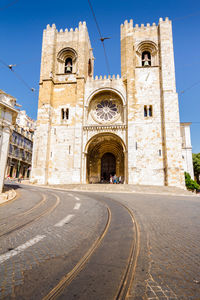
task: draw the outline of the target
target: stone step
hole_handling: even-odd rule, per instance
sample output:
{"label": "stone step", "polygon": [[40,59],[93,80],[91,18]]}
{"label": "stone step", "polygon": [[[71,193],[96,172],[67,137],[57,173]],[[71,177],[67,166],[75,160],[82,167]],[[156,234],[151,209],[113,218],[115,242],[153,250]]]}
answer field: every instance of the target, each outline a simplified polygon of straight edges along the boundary
{"label": "stone step", "polygon": [[70,190],[82,191],[86,191],[105,192],[103,191],[112,192],[128,192],[154,194],[166,194],[183,195],[187,195],[191,196],[195,194],[187,190],[182,189],[177,187],[159,186],[140,185],[124,184],[64,184],[62,185],[50,185],[50,187],[60,188]]}

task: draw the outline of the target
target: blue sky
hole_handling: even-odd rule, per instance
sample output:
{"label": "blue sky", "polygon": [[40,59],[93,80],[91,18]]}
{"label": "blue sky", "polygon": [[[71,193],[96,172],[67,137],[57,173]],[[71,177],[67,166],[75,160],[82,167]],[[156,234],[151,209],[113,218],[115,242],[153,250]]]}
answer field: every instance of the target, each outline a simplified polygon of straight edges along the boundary
{"label": "blue sky", "polygon": [[[46,25],[54,23],[58,29],[73,28],[78,26],[79,21],[86,21],[95,57],[95,75],[103,75],[107,73],[103,51],[100,43],[98,34],[87,0],[66,1],[62,0],[56,1],[50,0],[36,1],[18,0],[12,6],[4,7],[14,1],[12,0],[0,0],[0,38],[1,43],[0,54],[0,59],[9,64],[16,64],[16,72],[27,82],[30,87],[36,88],[36,92],[32,93],[11,71],[0,64],[0,88],[17,98],[19,102],[22,106],[32,118],[36,119],[37,114],[38,86],[40,70],[40,65],[42,38],[42,32]],[[173,21],[173,33],[175,60],[177,91],[179,94],[180,117],[182,122],[193,122],[191,129],[193,152],[195,153],[200,152],[200,56],[200,1],[178,1],[174,0],[162,1],[143,1],[123,0],[117,1],[111,0],[107,1],[103,0],[99,1],[91,0],[97,18],[103,35],[111,37],[111,39],[106,41],[106,46],[111,72],[111,74],[120,74],[120,25],[126,19],[132,19],[135,24],[158,22],[159,18],[168,16]],[[181,94],[179,93],[185,89],[185,93]]]}

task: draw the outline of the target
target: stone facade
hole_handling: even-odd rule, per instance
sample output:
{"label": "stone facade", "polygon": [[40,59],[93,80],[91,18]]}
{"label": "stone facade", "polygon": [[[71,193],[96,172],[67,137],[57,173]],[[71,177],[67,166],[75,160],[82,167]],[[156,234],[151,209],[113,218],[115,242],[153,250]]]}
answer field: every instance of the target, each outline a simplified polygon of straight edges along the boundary
{"label": "stone facade", "polygon": [[7,161],[9,146],[10,137],[12,132],[13,126],[15,124],[18,111],[14,108],[16,101],[16,99],[8,94],[7,95],[4,91],[0,90],[0,193],[2,192],[3,188],[5,174]]}
{"label": "stone facade", "polygon": [[32,155],[33,142],[33,138],[35,127],[35,121],[28,116],[24,110],[19,112],[16,120],[16,124],[14,127],[10,141],[8,157],[6,174],[11,178],[21,178],[25,179],[29,178],[31,169]]}
{"label": "stone facade", "polygon": [[123,183],[155,185],[164,185],[184,187],[184,178],[178,100],[176,91],[173,46],[171,21],[167,19],[159,19],[159,24],[134,26],[132,20],[121,25],[121,76],[93,77],[94,59],[86,24],[80,22],[78,28],[58,32],[55,25],[49,26],[44,30],[42,51],[40,85],[37,128],[34,142],[32,180],[41,184],[86,183],[92,183],[109,180],[109,175],[116,173],[117,177],[121,175]]}

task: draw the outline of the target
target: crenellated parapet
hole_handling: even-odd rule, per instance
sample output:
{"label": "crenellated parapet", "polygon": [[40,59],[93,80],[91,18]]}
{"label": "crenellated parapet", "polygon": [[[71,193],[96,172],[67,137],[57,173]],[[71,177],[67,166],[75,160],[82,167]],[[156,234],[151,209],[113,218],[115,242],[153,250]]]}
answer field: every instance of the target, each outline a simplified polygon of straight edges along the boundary
{"label": "crenellated parapet", "polygon": [[125,35],[134,31],[146,31],[151,30],[157,28],[160,24],[167,23],[171,23],[171,22],[167,16],[163,21],[163,18],[161,18],[160,17],[159,22],[157,26],[155,22],[151,24],[153,25],[149,24],[151,23],[143,24],[133,24],[133,20],[131,19],[128,23],[128,20],[125,20],[123,24],[121,24],[121,34],[124,35]]}
{"label": "crenellated parapet", "polygon": [[111,91],[115,92],[121,97],[124,104],[126,103],[126,92],[124,84],[122,78],[118,75],[110,75],[106,76],[99,75],[101,76],[95,76],[95,78],[91,80],[91,79],[86,82],[85,89],[85,105],[87,106],[92,96],[97,93],[104,90]]}
{"label": "crenellated parapet", "polygon": [[[52,32],[56,33],[57,39],[59,41],[72,41],[77,40],[77,42],[80,38],[80,35],[84,35],[87,34],[88,36],[88,32],[85,20],[84,22],[79,22],[79,27],[76,27],[74,30],[73,28],[67,29],[69,28],[57,30],[59,29],[57,29],[55,24],[52,24],[52,26],[49,25],[49,23],[44,31],[44,35],[51,35]],[[89,36],[88,37],[89,39]]]}
{"label": "crenellated parapet", "polygon": [[111,80],[110,81],[114,80],[118,80],[121,79],[119,74],[115,75],[117,76],[113,75],[110,75],[106,76],[108,75],[101,76],[103,75],[98,76],[96,75],[94,79],[96,81],[102,81],[100,82],[105,81]]}

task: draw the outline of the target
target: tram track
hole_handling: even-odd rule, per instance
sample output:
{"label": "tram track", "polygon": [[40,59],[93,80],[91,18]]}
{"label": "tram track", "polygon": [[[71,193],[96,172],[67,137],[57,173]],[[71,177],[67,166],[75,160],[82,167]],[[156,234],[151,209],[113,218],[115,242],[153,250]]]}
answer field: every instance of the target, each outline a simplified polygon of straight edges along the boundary
{"label": "tram track", "polygon": [[[7,217],[1,218],[1,222],[5,220],[8,221],[9,221],[9,219],[17,218],[19,217],[23,217],[29,214],[36,209],[46,202],[47,198],[46,199],[46,195],[42,194],[42,199],[37,203],[29,209],[23,212],[18,212],[20,213],[13,214]],[[0,226],[2,226],[1,223]]]}
{"label": "tram track", "polygon": [[[107,209],[108,216],[106,224],[102,232],[82,258],[79,260],[72,270],[62,277],[62,278],[59,282],[46,296],[41,299],[44,300],[50,300],[59,299],[59,297],[63,295],[64,291],[72,282],[86,266],[89,263],[90,259],[101,245],[109,229],[111,222],[112,217],[112,213],[110,208],[107,203],[103,202]],[[122,207],[126,209],[131,218],[132,222],[132,228],[135,233],[134,237],[133,237],[126,265],[122,274],[120,282],[114,297],[111,299],[118,300],[126,300],[130,293],[130,289],[134,278],[135,268],[136,270],[137,259],[139,251],[139,229],[136,221],[132,212],[128,207],[121,203],[117,201],[116,202]]]}
{"label": "tram track", "polygon": [[137,259],[139,254],[140,242],[140,237],[139,228],[136,220],[132,211],[125,205],[117,201],[120,205],[124,207],[129,213],[131,217],[135,231],[135,239],[134,239],[132,244],[128,261],[126,270],[125,271],[124,275],[120,284],[119,289],[114,299],[117,300],[125,300],[129,296],[131,287],[134,279],[135,271],[137,263]]}
{"label": "tram track", "polygon": [[[0,233],[0,238],[3,237],[7,236],[15,231],[22,229],[38,220],[43,217],[49,214],[59,205],[60,201],[60,197],[56,194],[52,193],[52,195],[54,195],[56,199],[56,200],[53,205],[47,207],[44,211],[37,215],[31,218],[27,221],[26,222],[22,221],[23,222],[18,222],[18,224],[10,227],[5,231]],[[39,207],[47,201],[47,197],[44,193],[43,195],[43,199],[37,204],[29,210],[20,214],[23,215],[27,215],[32,212],[33,212],[34,209]]]}

